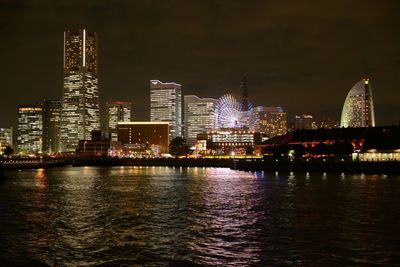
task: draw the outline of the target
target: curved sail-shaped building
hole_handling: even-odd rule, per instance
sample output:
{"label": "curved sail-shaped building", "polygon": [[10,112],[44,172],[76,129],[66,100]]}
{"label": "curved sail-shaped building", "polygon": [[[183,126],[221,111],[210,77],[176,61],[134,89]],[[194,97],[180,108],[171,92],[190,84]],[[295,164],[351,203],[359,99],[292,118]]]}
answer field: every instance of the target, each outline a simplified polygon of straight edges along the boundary
{"label": "curved sail-shaped building", "polygon": [[373,100],[372,92],[370,83],[368,79],[362,79],[353,86],[349,92],[345,100],[342,112],[341,119],[341,127],[364,127],[375,126],[375,118]]}

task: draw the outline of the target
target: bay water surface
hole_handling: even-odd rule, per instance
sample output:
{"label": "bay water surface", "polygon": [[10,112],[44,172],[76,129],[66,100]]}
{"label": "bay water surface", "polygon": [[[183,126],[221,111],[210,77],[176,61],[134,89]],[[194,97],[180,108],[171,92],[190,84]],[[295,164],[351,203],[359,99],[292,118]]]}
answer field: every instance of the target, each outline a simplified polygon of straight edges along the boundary
{"label": "bay water surface", "polygon": [[0,184],[0,266],[400,266],[400,176],[309,173],[242,172],[223,168],[118,167],[66,167],[62,168],[13,171],[6,172],[9,179]]}

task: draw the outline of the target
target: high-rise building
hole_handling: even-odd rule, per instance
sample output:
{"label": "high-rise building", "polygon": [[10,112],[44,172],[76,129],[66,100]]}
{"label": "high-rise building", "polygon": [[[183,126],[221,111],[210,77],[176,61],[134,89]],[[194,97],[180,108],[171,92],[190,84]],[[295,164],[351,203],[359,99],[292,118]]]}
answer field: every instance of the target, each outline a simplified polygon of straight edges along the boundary
{"label": "high-rise building", "polygon": [[5,148],[8,146],[12,148],[13,146],[13,128],[11,127],[9,128],[0,128],[0,154],[2,154],[3,153]]}
{"label": "high-rise building", "polygon": [[107,117],[108,131],[111,136],[111,141],[117,141],[117,126],[118,122],[130,122],[132,118],[132,103],[130,102],[118,101],[109,101],[111,102],[107,102]]}
{"label": "high-rise building", "polygon": [[312,115],[308,114],[303,114],[301,115],[296,115],[295,117],[294,126],[295,130],[298,129],[313,129],[313,125],[314,119]]}
{"label": "high-rise building", "polygon": [[282,135],[287,133],[287,128],[286,113],[282,107],[269,107],[259,106],[254,108],[255,117],[257,118],[258,125],[256,128],[257,131],[263,134],[266,134],[270,138],[278,135]]}
{"label": "high-rise building", "polygon": [[42,104],[34,104],[32,105],[18,105],[18,125],[17,132],[18,130],[17,139],[17,144],[18,152],[21,154],[42,153],[43,122],[42,109]]}
{"label": "high-rise building", "polygon": [[170,139],[182,136],[182,102],[181,85],[173,82],[169,82],[165,83],[158,80],[150,80],[150,122],[169,122],[170,126]]}
{"label": "high-rise building", "polygon": [[43,104],[43,152],[48,153],[54,153],[59,152],[59,147],[60,121],[61,105],[61,101],[57,99],[58,100],[45,100]]}
{"label": "high-rise building", "polygon": [[369,79],[362,79],[353,86],[349,92],[345,100],[343,107],[341,119],[341,127],[368,127],[370,126],[375,127],[375,118],[373,100],[372,91]]}
{"label": "high-rise building", "polygon": [[91,131],[100,129],[100,114],[99,101],[98,78],[97,43],[97,34],[83,29],[78,30],[69,30],[64,32],[64,58],[63,62],[64,82],[62,98],[61,120],[60,131],[60,147],[61,151],[74,151],[78,144],[78,140],[89,140],[91,137]]}
{"label": "high-rise building", "polygon": [[194,95],[184,95],[184,136],[187,142],[187,144],[192,146],[196,144],[197,135],[205,132],[212,131],[215,127],[215,120],[213,114],[215,109],[216,99],[208,98],[200,98]]}

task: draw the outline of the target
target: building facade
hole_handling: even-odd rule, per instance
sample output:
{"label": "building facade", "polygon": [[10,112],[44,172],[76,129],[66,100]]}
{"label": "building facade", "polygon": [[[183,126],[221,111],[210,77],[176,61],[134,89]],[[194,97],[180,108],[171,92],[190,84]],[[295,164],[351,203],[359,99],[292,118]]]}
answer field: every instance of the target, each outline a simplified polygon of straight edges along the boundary
{"label": "building facade", "polygon": [[259,106],[254,108],[255,118],[256,116],[258,124],[256,130],[262,134],[266,134],[268,138],[271,138],[278,135],[282,135],[287,133],[287,126],[286,113],[282,107],[269,107]]}
{"label": "building facade", "polygon": [[184,137],[186,140],[188,145],[192,146],[196,144],[197,135],[206,132],[212,131],[215,127],[215,118],[213,115],[215,107],[216,99],[208,98],[200,98],[194,95],[184,95]]}
{"label": "building facade", "polygon": [[107,156],[111,147],[111,140],[103,135],[103,132],[99,130],[94,130],[91,134],[91,139],[89,140],[79,140],[77,149],[76,150],[76,155],[83,157]]}
{"label": "building facade", "polygon": [[255,132],[247,129],[221,128],[213,131],[198,135],[196,146],[196,150],[201,152],[204,155],[243,155],[247,154],[249,148],[253,147],[255,143]]}
{"label": "building facade", "polygon": [[69,30],[64,32],[64,56],[63,65],[64,81],[62,99],[60,135],[60,147],[61,151],[75,151],[79,140],[91,139],[91,131],[100,129],[100,113],[99,100],[98,77],[97,42],[97,34],[83,29],[79,30]]}
{"label": "building facade", "polygon": [[4,150],[7,146],[13,148],[13,128],[11,127],[9,128],[0,128],[0,154],[3,154]]}
{"label": "building facade", "polygon": [[111,136],[111,141],[117,141],[117,126],[118,122],[130,122],[132,119],[132,103],[130,102],[118,101],[111,101],[106,103],[107,109],[107,117],[108,131]]}
{"label": "building facade", "polygon": [[373,99],[371,85],[369,79],[363,79],[358,82],[352,87],[347,96],[344,103],[342,113],[340,127],[375,127],[375,119]]}
{"label": "building facade", "polygon": [[55,153],[59,152],[59,148],[60,138],[59,140],[60,132],[60,122],[61,104],[61,100],[45,100],[43,103],[43,153]]}
{"label": "building facade", "polygon": [[168,122],[170,125],[170,139],[182,136],[182,100],[181,85],[176,83],[170,82],[165,83],[158,80],[150,80],[150,122]]}
{"label": "building facade", "polygon": [[42,151],[43,122],[43,109],[42,104],[35,104],[31,105],[19,105],[18,110],[17,145],[18,153],[24,155],[28,154],[41,153]]}
{"label": "building facade", "polygon": [[295,116],[294,127],[295,130],[300,129],[313,129],[313,125],[314,119],[312,115],[308,114],[303,114],[301,115],[297,115]]}
{"label": "building facade", "polygon": [[151,151],[152,156],[158,156],[162,153],[167,153],[168,151],[170,130],[170,126],[169,122],[120,122],[117,126],[118,138],[118,142],[126,149],[133,151]]}

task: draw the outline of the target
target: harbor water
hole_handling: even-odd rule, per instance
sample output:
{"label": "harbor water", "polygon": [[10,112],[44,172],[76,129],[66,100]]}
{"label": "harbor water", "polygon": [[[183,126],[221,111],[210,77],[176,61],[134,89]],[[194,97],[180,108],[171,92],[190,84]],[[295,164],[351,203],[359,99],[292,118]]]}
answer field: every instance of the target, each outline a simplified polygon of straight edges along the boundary
{"label": "harbor water", "polygon": [[6,172],[8,179],[0,184],[0,266],[400,266],[400,176],[381,175],[275,172],[247,172],[221,168],[121,167],[62,167],[49,169],[36,169]]}

